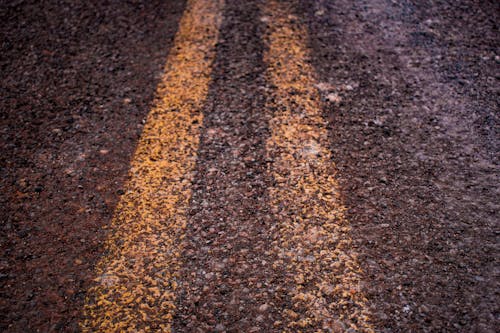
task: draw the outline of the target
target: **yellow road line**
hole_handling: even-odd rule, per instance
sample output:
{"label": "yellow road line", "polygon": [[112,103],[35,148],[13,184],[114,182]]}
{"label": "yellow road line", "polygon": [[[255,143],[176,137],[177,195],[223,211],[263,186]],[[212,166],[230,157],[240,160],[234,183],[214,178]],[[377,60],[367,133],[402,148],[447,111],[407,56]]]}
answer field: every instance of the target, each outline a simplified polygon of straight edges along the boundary
{"label": "yellow road line", "polygon": [[266,107],[274,112],[270,125],[271,135],[267,143],[268,156],[274,160],[270,168],[276,185],[270,189],[271,204],[279,222],[278,231],[273,244],[279,253],[280,259],[274,264],[288,271],[288,282],[294,286],[287,291],[291,305],[283,311],[284,323],[274,323],[288,331],[308,331],[315,328],[327,332],[343,332],[349,328],[364,332],[373,332],[365,299],[360,290],[360,269],[354,252],[351,248],[350,229],[338,191],[334,167],[328,147],[326,123],[321,114],[322,107],[319,94],[314,86],[316,82],[313,67],[308,63],[307,40],[307,31],[292,14],[290,2],[268,1],[262,11],[268,26],[267,42],[269,48],[265,55],[265,60],[268,65],[268,79],[276,88]]}
{"label": "yellow road line", "polygon": [[83,332],[144,332],[155,331],[170,332],[175,298],[176,280],[186,221],[185,213],[191,194],[190,187],[199,141],[199,130],[202,123],[201,107],[206,98],[220,25],[223,0],[190,0],[179,26],[172,49],[167,59],[164,78],[157,88],[155,105],[149,115],[142,135],[131,163],[130,176],[125,193],[121,198],[112,221],[111,235],[106,244],[106,256],[97,264],[97,284],[89,290],[84,311],[85,319],[81,324]]}

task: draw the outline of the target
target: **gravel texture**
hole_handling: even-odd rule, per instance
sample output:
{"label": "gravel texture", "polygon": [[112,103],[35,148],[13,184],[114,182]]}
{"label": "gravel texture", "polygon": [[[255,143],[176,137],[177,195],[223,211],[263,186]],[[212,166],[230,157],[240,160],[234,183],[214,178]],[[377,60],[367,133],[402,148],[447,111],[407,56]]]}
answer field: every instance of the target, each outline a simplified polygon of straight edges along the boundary
{"label": "gravel texture", "polygon": [[265,97],[263,93],[266,84],[264,76],[262,27],[258,2],[252,1],[243,3],[227,1],[225,6],[212,83],[204,110],[204,120],[195,178],[193,184],[190,216],[186,236],[185,260],[181,268],[179,295],[179,310],[174,325],[175,331],[246,332],[272,331],[273,322],[279,319],[281,305],[274,304],[273,296],[282,272],[273,268],[274,257],[269,250],[272,220],[266,188],[270,181],[267,171],[266,154],[266,139],[269,135],[269,114],[265,112]]}
{"label": "gravel texture", "polygon": [[[287,330],[339,332],[372,329],[377,332],[495,332],[500,323],[498,286],[499,137],[498,86],[500,57],[498,27],[500,7],[497,1],[405,0],[312,0],[274,1],[252,0],[244,2],[227,1],[222,12],[222,21],[200,128],[201,132],[186,214],[187,221],[179,256],[172,323],[175,332],[269,332]],[[97,279],[99,262],[112,252],[105,245],[113,234],[113,217],[120,198],[126,198],[126,182],[148,113],[158,104],[153,103],[185,6],[184,1],[120,1],[92,2],[54,1],[1,1],[0,10],[0,137],[0,332],[77,332],[84,316],[85,296]],[[319,281],[335,273],[309,261],[297,264],[287,252],[298,251],[298,245],[314,254],[318,240],[335,247],[319,223],[320,207],[342,212],[340,233],[353,274],[344,298],[353,301],[340,309],[330,308],[337,318],[319,321],[328,301],[339,299],[327,284],[315,291]],[[293,136],[277,136],[287,126],[299,128],[311,113],[282,122],[288,109],[299,110],[305,95],[316,112],[311,123],[317,135],[298,151]],[[292,178],[281,180],[281,172],[306,173],[317,169],[312,183],[335,189],[335,201],[313,199],[304,201]],[[307,89],[286,93],[286,74],[273,79],[281,65],[280,56],[301,60],[286,67]],[[285,26],[296,33],[276,44],[286,48],[273,57],[272,30]],[[305,218],[305,228],[289,229],[288,211]],[[367,315],[367,324],[347,320],[350,314],[360,319],[358,310]],[[319,152],[321,165],[315,167],[310,155]],[[300,58],[289,46],[300,45],[304,52]]]}
{"label": "gravel texture", "polygon": [[104,228],[110,221],[129,168],[129,162],[140,135],[158,83],[163,74],[166,59],[184,9],[183,1],[109,2],[54,1],[2,1],[0,8],[1,53],[0,144],[0,207],[1,221],[0,244],[1,249],[0,270],[0,332],[29,332],[78,331],[77,322],[81,316],[85,294],[94,277],[94,266],[103,251],[102,242],[108,237]]}
{"label": "gravel texture", "polygon": [[324,110],[330,120],[331,149],[337,166],[355,242],[365,273],[366,295],[371,302],[375,326],[382,332],[495,332],[499,322],[498,273],[498,179],[499,173],[498,72],[498,3],[487,1],[358,1],[302,1],[297,10],[308,24],[311,34],[312,61],[325,82],[325,94],[336,93],[342,99]]}

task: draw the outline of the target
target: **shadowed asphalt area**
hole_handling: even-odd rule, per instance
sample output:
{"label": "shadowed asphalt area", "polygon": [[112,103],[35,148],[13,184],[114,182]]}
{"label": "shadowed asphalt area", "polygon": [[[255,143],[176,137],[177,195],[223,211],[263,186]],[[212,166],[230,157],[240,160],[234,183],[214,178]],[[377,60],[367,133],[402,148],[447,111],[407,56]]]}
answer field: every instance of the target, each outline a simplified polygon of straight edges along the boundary
{"label": "shadowed asphalt area", "polygon": [[280,319],[281,305],[273,299],[282,280],[281,269],[274,269],[275,254],[269,251],[271,230],[274,224],[271,214],[266,190],[271,181],[268,175],[265,146],[269,131],[268,126],[270,115],[265,109],[266,84],[264,76],[262,25],[259,19],[261,14],[257,1],[242,2],[228,2],[225,7],[209,95],[204,110],[204,120],[195,178],[192,186],[193,196],[190,205],[190,216],[186,233],[186,243],[180,281],[178,309],[174,326],[175,331],[210,331],[253,332],[272,331],[274,322]]}

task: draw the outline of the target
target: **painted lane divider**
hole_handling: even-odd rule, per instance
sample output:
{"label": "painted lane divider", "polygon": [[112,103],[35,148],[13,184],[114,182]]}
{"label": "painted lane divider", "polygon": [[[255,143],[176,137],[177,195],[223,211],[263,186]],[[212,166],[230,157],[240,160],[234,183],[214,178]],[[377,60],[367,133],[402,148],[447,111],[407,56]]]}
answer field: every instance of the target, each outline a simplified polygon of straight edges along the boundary
{"label": "painted lane divider", "polygon": [[80,325],[83,332],[170,332],[175,298],[176,280],[186,221],[185,214],[191,194],[190,186],[199,142],[199,134],[203,119],[201,109],[207,95],[221,20],[223,0],[189,0],[166,63],[164,76],[157,89],[155,105],[150,112],[131,164],[129,179],[125,191],[118,204],[111,225],[110,237],[105,244],[106,254],[97,265],[97,282],[88,292],[84,312],[85,319]]}
{"label": "painted lane divider", "polygon": [[326,123],[321,114],[322,106],[319,93],[314,86],[316,82],[314,70],[308,62],[307,41],[307,31],[292,13],[292,3],[273,0],[267,2],[262,10],[263,20],[268,26],[267,40],[268,48],[264,58],[268,66],[268,81],[275,87],[267,105],[267,112],[273,112],[273,117],[270,123],[271,135],[267,143],[268,156],[271,161],[270,170],[276,185],[270,189],[271,202],[278,225],[272,245],[279,254],[279,260],[274,264],[278,267],[284,267],[287,275],[283,287],[290,307],[283,310],[283,322],[276,322],[274,326],[283,328],[286,332],[310,331],[343,332],[351,328],[358,332],[373,332],[365,298],[359,289],[361,270],[351,247],[350,228],[338,190],[334,167],[328,147]]}

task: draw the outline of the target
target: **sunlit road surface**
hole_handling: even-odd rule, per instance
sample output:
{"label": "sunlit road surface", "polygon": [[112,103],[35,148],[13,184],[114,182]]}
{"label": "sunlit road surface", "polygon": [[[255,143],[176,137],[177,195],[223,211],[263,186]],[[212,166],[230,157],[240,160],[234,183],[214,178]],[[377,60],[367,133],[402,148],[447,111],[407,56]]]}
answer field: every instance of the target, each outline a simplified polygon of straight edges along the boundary
{"label": "sunlit road surface", "polygon": [[[175,309],[175,293],[187,220],[185,215],[191,195],[190,185],[192,180],[203,117],[201,111],[208,89],[223,6],[222,0],[193,0],[188,3],[166,65],[164,77],[157,90],[156,104],[151,111],[132,161],[128,184],[115,212],[105,253],[96,268],[97,281],[88,293],[81,327],[84,332],[170,332]],[[271,239],[278,258],[273,266],[286,269],[283,284],[291,301],[288,307],[281,309],[282,319],[274,326],[288,332],[310,331],[319,332],[335,332],[350,328],[356,331],[372,332],[366,301],[359,288],[361,272],[351,245],[349,224],[344,215],[345,208],[341,202],[330,153],[328,149],[326,124],[321,115],[321,101],[315,86],[315,72],[307,62],[307,30],[299,24],[286,4],[270,0],[261,9],[263,22],[267,25],[266,41],[268,48],[264,56],[267,67],[267,79],[271,86],[265,111],[273,114],[269,127],[271,134],[266,145],[267,155],[270,161],[269,173],[275,181],[274,186],[268,189],[273,213],[278,225]]]}

